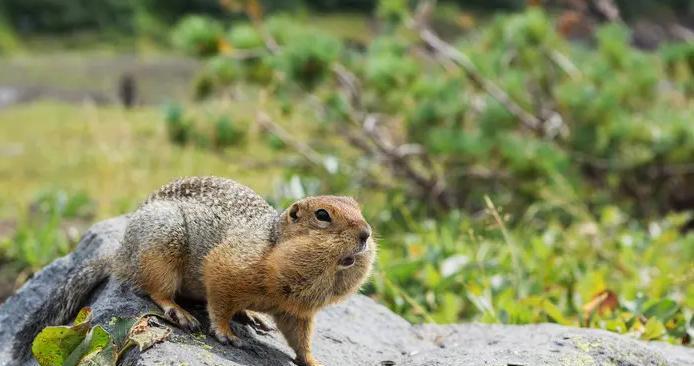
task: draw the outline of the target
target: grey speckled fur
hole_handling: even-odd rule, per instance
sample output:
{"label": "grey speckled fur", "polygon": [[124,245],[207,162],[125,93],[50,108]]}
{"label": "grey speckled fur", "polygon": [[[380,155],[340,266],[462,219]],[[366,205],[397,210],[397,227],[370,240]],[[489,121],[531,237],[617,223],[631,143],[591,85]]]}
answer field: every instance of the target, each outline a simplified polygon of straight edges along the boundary
{"label": "grey speckled fur", "polygon": [[[152,249],[161,254],[162,249],[177,252],[196,252],[194,256],[190,255],[176,256],[190,259],[185,264],[184,280],[181,290],[187,297],[204,299],[204,287],[201,282],[201,262],[207,252],[217,243],[224,242],[229,245],[244,246],[238,253],[249,260],[257,259],[266,247],[275,243],[278,235],[279,213],[261,197],[249,188],[232,180],[216,177],[192,177],[177,180],[165,185],[152,195],[130,216],[126,227],[122,246],[98,253],[79,267],[74,268],[61,285],[46,295],[49,299],[42,308],[27,316],[27,321],[18,328],[13,346],[13,355],[19,359],[28,358],[31,341],[44,326],[52,324],[64,324],[76,312],[90,292],[111,274],[122,280],[138,287],[138,261],[142,252]],[[110,265],[115,261],[118,265]]]}
{"label": "grey speckled fur", "polygon": [[239,256],[247,256],[249,261],[259,257],[267,246],[276,243],[279,213],[260,196],[251,189],[230,179],[215,177],[191,177],[177,180],[162,187],[148,198],[131,216],[124,237],[123,246],[119,252],[117,262],[130,265],[117,266],[115,274],[120,278],[137,285],[137,279],[133,277],[139,266],[136,262],[143,252],[152,249],[159,251],[166,247],[172,257],[188,258],[185,267],[181,292],[192,298],[204,298],[204,287],[200,280],[202,276],[202,261],[206,254],[218,244],[223,243],[237,247]]}

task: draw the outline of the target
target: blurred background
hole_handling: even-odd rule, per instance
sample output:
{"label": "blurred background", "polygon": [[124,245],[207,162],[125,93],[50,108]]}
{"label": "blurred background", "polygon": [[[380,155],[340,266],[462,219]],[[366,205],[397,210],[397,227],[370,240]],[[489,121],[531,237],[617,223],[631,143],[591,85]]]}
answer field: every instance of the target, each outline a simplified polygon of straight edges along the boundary
{"label": "blurred background", "polygon": [[511,324],[545,322],[601,328],[642,338],[689,345],[694,329],[694,4],[689,0],[512,0],[476,1],[341,0],[321,1],[197,0],[1,0],[0,5],[0,302],[43,266],[72,249],[85,229],[95,221],[129,212],[152,191],[176,176],[220,174],[251,186],[279,208],[304,195],[341,194],[357,197],[380,240],[380,252],[375,272],[363,292],[414,322],[476,321]]}

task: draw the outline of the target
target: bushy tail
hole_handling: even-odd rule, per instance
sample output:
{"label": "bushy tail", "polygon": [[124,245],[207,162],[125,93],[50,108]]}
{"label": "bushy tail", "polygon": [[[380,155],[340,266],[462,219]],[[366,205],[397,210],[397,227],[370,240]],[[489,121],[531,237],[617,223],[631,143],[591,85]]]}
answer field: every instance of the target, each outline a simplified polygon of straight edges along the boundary
{"label": "bushy tail", "polygon": [[53,289],[41,307],[35,313],[26,315],[26,320],[21,329],[16,333],[15,342],[13,346],[13,357],[18,361],[27,360],[30,355],[31,344],[38,333],[45,327],[50,325],[65,324],[75,315],[93,289],[109,276],[112,258],[106,257],[93,260],[84,265],[75,268],[67,274],[64,284]]}

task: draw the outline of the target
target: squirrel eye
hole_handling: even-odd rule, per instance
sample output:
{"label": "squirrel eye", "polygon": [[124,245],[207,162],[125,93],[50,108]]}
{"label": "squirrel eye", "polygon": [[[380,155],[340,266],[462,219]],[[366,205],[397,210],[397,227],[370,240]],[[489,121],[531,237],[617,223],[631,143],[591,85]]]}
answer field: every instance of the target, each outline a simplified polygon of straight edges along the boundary
{"label": "squirrel eye", "polygon": [[320,221],[331,222],[331,218],[327,211],[323,209],[318,209],[320,210],[315,211],[315,217]]}

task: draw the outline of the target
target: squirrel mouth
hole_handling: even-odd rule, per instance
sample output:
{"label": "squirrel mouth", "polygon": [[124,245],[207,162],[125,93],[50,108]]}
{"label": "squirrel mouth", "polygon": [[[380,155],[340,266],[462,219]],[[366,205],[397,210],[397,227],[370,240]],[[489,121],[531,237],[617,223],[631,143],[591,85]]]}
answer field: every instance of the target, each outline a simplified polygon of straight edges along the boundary
{"label": "squirrel mouth", "polygon": [[355,264],[357,257],[358,256],[366,252],[368,248],[368,244],[369,243],[365,242],[361,244],[360,244],[356,251],[355,252],[340,259],[338,263],[342,268],[346,268],[350,267]]}

